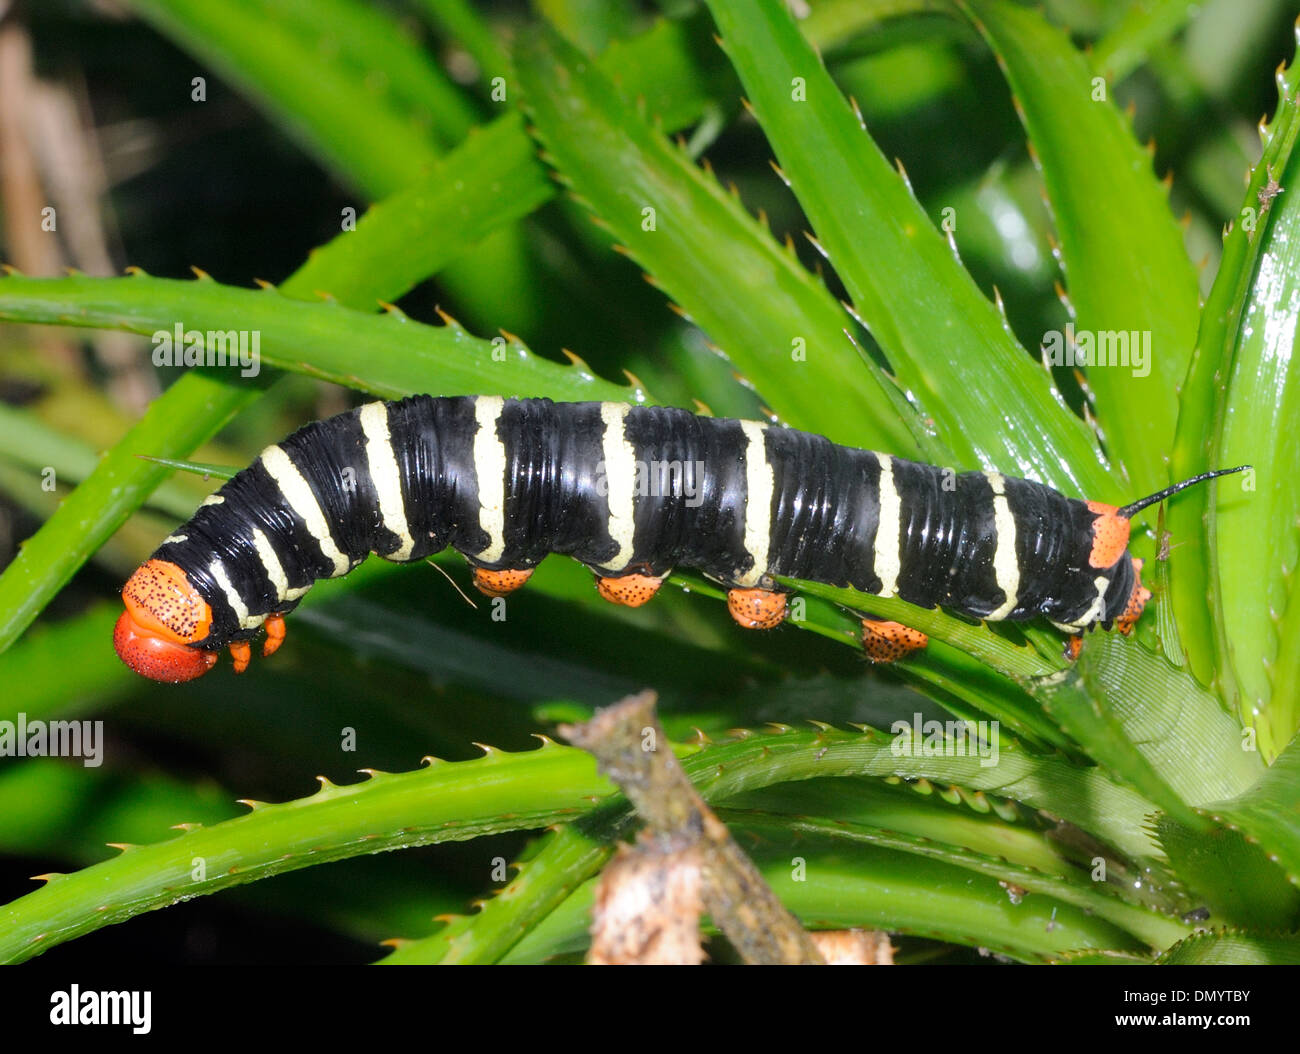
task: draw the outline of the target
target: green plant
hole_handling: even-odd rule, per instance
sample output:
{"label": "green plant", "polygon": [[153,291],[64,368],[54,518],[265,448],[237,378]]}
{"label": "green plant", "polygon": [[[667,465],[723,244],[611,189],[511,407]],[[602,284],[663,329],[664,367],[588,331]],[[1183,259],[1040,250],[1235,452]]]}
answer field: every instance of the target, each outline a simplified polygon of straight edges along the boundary
{"label": "green plant", "polygon": [[[92,469],[86,440],[48,426],[37,412],[5,409],[4,489],[29,496],[43,465],[78,482],[0,576],[0,667],[7,717],[50,718],[109,707],[215,754],[246,737],[296,772],[339,762],[340,727],[378,756],[397,757],[408,742],[458,758],[475,737],[512,749],[344,785],[237,816],[180,777],[10,762],[0,772],[1,847],[85,860],[97,834],[149,841],[48,883],[2,909],[0,958],[15,960],[152,908],[305,867],[316,873],[315,918],[362,936],[409,934],[384,961],[520,961],[581,952],[592,883],[626,823],[626,809],[583,752],[551,743],[524,750],[525,737],[648,683],[659,691],[686,770],[734,831],[753,835],[755,859],[786,904],[811,927],[871,926],[1025,960],[1295,961],[1300,958],[1297,700],[1300,606],[1293,593],[1300,456],[1291,355],[1300,260],[1295,259],[1300,85],[1293,69],[1278,72],[1279,100],[1205,298],[1160,180],[1112,98],[1115,81],[1144,65],[1170,98],[1186,69],[1170,38],[1192,14],[1187,3],[1113,14],[1090,57],[1039,12],[1001,0],[820,2],[801,26],[777,0],[710,0],[705,9],[627,36],[631,8],[611,1],[607,21],[526,22],[510,51],[469,6],[442,0],[414,5],[477,63],[482,97],[461,90],[379,10],[354,0],[296,3],[135,0],[137,11],[263,106],[308,151],[378,204],[273,289],[133,276],[0,279],[0,320],[129,330],[257,329],[266,370],[253,384],[229,370],[186,370]],[[1209,467],[1251,463],[1250,490],[1224,480],[1169,505],[1167,547],[1154,508],[1134,543],[1157,593],[1133,640],[1093,633],[1073,665],[1048,627],[990,627],[841,589],[797,583],[807,617],[769,637],[733,633],[708,581],[678,574],[679,592],[635,613],[601,606],[581,568],[550,559],[501,625],[465,609],[433,575],[370,565],[312,595],[276,662],[166,692],[136,684],[108,647],[116,608],[106,600],[21,636],[77,570],[98,553],[120,575],[166,528],[114,557],[105,544],[147,503],[174,521],[202,497],[153,457],[183,462],[241,411],[270,406],[255,433],[271,433],[304,399],[298,374],[384,397],[414,392],[656,400],[781,421],[834,439],[961,468],[990,467],[1117,504]],[[950,101],[969,56],[992,52],[1011,90],[1039,175],[1017,156],[916,193],[864,128],[838,78],[882,125]],[[738,165],[746,189],[781,210],[782,229],[806,220],[834,274],[824,279],[695,160],[738,116],[742,93],[795,199]],[[1043,302],[1048,242],[1058,255],[1075,331],[1150,334],[1149,369],[1048,370],[1025,350],[1067,316]],[[461,841],[484,846],[460,882],[374,867],[365,909],[324,863],[392,849]],[[955,716],[996,722],[997,764],[962,755],[896,756],[891,722]],[[845,607],[917,625],[932,646],[883,677],[856,660],[857,622]],[[390,304],[435,274],[466,322],[422,323]],[[500,833],[543,830],[505,877],[484,878]],[[559,362],[489,333],[500,324],[544,348],[557,332],[597,364]],[[1009,312],[972,274],[1024,281]],[[476,913],[432,921],[491,883],[504,888]],[[1217,183],[1205,176],[1181,191],[1212,215]],[[794,854],[806,858],[807,881],[789,877]],[[647,291],[613,248],[647,272]],[[1031,201],[1039,178],[1051,218]],[[160,842],[160,822],[186,828]],[[632,388],[602,377],[632,372]]]}

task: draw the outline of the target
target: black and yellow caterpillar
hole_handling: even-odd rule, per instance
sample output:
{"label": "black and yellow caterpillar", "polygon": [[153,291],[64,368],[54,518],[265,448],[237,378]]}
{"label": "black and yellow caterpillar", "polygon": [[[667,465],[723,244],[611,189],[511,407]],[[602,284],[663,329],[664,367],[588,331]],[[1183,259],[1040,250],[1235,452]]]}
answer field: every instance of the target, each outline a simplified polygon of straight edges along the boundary
{"label": "black and yellow caterpillar", "polygon": [[[177,682],[200,676],[228,646],[239,673],[248,665],[251,639],[265,629],[264,656],[276,651],[284,637],[284,618],[317,579],[344,576],[372,553],[393,561],[416,561],[451,546],[469,558],[477,587],[493,596],[518,588],[547,553],[565,553],[594,569],[602,596],[634,607],[648,600],[674,566],[693,567],[728,587],[729,609],[742,626],[770,629],[784,619],[787,602],[772,575],[824,582],[991,620],[1044,618],[1074,636],[1096,625],[1129,632],[1151,594],[1140,585],[1140,562],[1127,553],[1131,516],[1188,485],[1237,469],[1206,473],[1122,508],[1069,498],[1039,483],[986,471],[956,472],[835,444],[820,436],[761,423],[701,417],[681,409],[527,399],[418,396],[395,402],[375,402],[299,430],[228,481],[135,572],[122,591],[126,609],[115,628],[115,647],[125,664],[148,678]],[[926,643],[925,635],[896,623],[864,620],[864,642],[871,657],[888,661]]]}

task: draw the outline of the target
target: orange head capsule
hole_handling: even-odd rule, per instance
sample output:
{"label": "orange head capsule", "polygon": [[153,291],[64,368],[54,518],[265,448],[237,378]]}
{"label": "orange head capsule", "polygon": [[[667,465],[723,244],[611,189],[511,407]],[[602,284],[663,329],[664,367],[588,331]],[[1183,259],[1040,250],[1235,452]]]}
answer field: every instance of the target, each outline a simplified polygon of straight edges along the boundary
{"label": "orange head capsule", "polygon": [[154,680],[175,683],[191,680],[206,672],[216,663],[217,653],[194,648],[192,644],[207,637],[212,623],[211,608],[189,581],[184,572],[175,564],[155,559],[148,561],[136,571],[123,589],[122,596],[126,609],[117,621],[114,632],[114,646],[121,660],[135,672]]}

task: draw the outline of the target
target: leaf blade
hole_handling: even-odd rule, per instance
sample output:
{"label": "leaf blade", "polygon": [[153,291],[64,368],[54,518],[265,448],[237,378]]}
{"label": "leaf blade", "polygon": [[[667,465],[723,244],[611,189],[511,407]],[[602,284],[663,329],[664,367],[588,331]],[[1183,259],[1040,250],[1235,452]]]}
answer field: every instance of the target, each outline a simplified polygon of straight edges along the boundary
{"label": "leaf blade", "polygon": [[[522,41],[515,61],[533,122],[560,171],[661,287],[726,353],[763,395],[769,406],[791,424],[860,446],[911,449],[915,446],[886,391],[887,380],[864,369],[846,332],[851,320],[790,253],[783,251],[745,210],[647,125],[620,99],[611,82],[552,30]],[[830,384],[845,389],[845,400],[826,400],[823,390]]]}
{"label": "leaf blade", "polygon": [[[1177,392],[1191,355],[1199,309],[1197,278],[1168,205],[1167,195],[1150,170],[1151,161],[1108,98],[1105,85],[1063,32],[1050,25],[1039,12],[996,0],[967,0],[962,6],[995,52],[1013,92],[1055,217],[1060,257],[1079,338],[1094,337],[1099,355],[1114,356],[1117,364],[1087,369],[1088,384],[1095,395],[1094,410],[1113,461],[1127,475],[1133,498],[1159,490],[1169,482],[1163,456],[1172,443],[1178,409]],[[1088,143],[1088,163],[1079,164],[1079,143]],[[1070,342],[1057,333],[1062,350]]]}
{"label": "leaf blade", "polygon": [[1072,492],[1099,494],[1111,487],[1094,440],[1084,424],[1061,406],[1044,371],[1020,348],[997,309],[980,292],[901,179],[874,144],[783,7],[774,0],[708,0],[728,52],[785,174],[813,225],[819,241],[849,291],[857,312],[884,350],[903,388],[913,393],[940,440],[951,448],[960,466],[998,468]]}

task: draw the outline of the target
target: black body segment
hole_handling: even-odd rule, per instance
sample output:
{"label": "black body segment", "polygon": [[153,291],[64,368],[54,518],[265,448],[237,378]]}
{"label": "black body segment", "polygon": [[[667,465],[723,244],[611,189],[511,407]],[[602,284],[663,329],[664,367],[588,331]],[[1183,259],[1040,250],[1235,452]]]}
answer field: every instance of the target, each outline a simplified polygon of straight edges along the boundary
{"label": "black body segment", "polygon": [[880,508],[879,490],[880,464],[875,453],[837,446],[823,437],[787,429],[770,428],[765,431],[767,457],[776,478],[772,511],[771,569],[773,573],[846,585],[871,593],[879,593],[882,581],[875,571],[874,548]]}
{"label": "black body segment", "polygon": [[472,440],[476,429],[473,397],[437,398],[417,396],[386,405],[390,447],[398,470],[402,507],[414,545],[408,559],[417,561],[453,545],[460,551],[480,551],[488,542],[479,525],[477,479],[474,470]]}
{"label": "black body segment", "polygon": [[1095,511],[1040,484],[986,472],[960,473],[835,444],[820,436],[753,422],[707,418],[672,408],[473,397],[415,397],[396,402],[374,403],[299,430],[238,474],[158,549],[156,558],[177,564],[213,608],[212,632],[194,646],[210,649],[252,637],[266,617],[290,610],[315,580],[344,574],[372,552],[391,560],[416,561],[451,546],[488,571],[530,569],[552,552],[570,555],[606,578],[633,574],[661,576],[679,566],[692,567],[730,587],[771,589],[773,574],[892,594],[921,607],[943,606],[984,619],[1023,619],[1042,615],[1073,631],[1115,619],[1125,609],[1135,578],[1127,554],[1105,568],[1090,567]]}
{"label": "black body segment", "polygon": [[897,459],[894,465],[894,483],[901,500],[904,545],[898,582],[898,595],[910,603],[927,608],[943,605],[985,618],[1007,599],[993,571],[995,551],[999,539],[995,518],[992,486],[982,472],[959,474]]}
{"label": "black body segment", "polygon": [[1067,498],[1052,489],[1024,480],[1009,478],[1005,480],[1008,502],[1017,523],[1016,560],[1021,572],[1018,606],[1012,617],[1025,618],[1040,615],[1061,623],[1069,623],[1089,609],[1097,595],[1095,582],[1098,572],[1089,566],[1087,557],[1092,541],[1092,522],[1095,517],[1084,502]]}
{"label": "black body segment", "polygon": [[503,555],[490,566],[505,568],[530,568],[552,552],[566,554],[593,566],[612,558],[616,547],[608,535],[608,510],[599,486],[603,428],[600,404],[557,404],[544,400],[505,401],[497,433],[505,447],[506,494]]}
{"label": "black body segment", "polygon": [[753,562],[743,546],[747,495],[745,472],[746,441],[738,421],[704,418],[676,408],[637,407],[628,411],[625,435],[636,455],[635,518],[632,566],[643,566],[658,576],[677,566],[695,567],[729,584],[737,572],[749,571]]}

